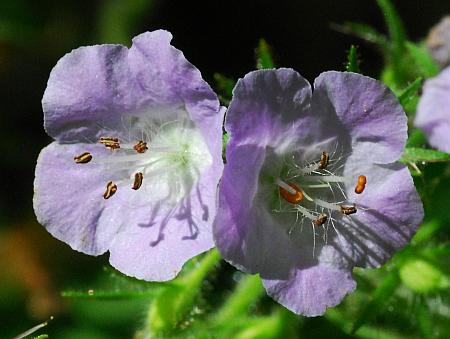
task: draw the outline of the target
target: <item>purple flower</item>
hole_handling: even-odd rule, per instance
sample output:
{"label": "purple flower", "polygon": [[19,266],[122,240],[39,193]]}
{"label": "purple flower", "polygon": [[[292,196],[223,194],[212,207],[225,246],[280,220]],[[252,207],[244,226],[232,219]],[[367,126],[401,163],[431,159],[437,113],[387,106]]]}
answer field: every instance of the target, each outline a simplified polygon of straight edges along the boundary
{"label": "purple flower", "polygon": [[223,167],[221,156],[221,142],[223,113],[216,96],[195,67],[187,61],[181,52],[170,45],[171,37],[170,32],[159,30],[142,34],[134,38],[130,49],[120,45],[99,45],[78,48],[63,57],[52,70],[43,99],[44,123],[47,133],[56,140],[41,151],[37,164],[35,184],[34,207],[38,219],[53,236],[69,244],[73,249],[92,255],[99,255],[109,250],[111,264],[126,274],[148,280],[159,281],[173,279],[188,259],[214,246],[211,225],[216,212],[215,202],[217,186]]}
{"label": "purple flower", "polygon": [[376,80],[353,73],[327,72],[320,75],[315,81],[313,93],[308,82],[292,69],[252,71],[237,83],[226,118],[226,129],[230,135],[226,156],[227,161],[219,190],[219,208],[214,224],[214,236],[216,244],[224,258],[238,268],[250,273],[259,273],[269,296],[296,313],[312,316],[324,314],[326,307],[337,305],[356,285],[351,274],[353,266],[378,267],[409,242],[423,217],[422,205],[407,168],[396,162],[402,153],[407,135],[406,116],[393,94]]}
{"label": "purple flower", "polygon": [[428,35],[426,40],[426,44],[430,53],[433,58],[441,67],[445,67],[450,65],[450,16],[446,16],[441,19],[439,23],[432,27]]}
{"label": "purple flower", "polygon": [[414,121],[414,125],[420,128],[426,133],[430,145],[444,152],[450,153],[450,66],[445,69],[437,76],[425,82],[423,90],[423,94],[419,102],[416,116]]}

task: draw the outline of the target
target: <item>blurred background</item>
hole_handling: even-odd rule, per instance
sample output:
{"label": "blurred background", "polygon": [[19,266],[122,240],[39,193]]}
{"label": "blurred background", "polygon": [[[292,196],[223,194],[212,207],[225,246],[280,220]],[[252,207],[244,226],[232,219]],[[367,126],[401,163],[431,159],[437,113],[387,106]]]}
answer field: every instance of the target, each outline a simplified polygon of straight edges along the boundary
{"label": "blurred background", "polygon": [[[52,141],[44,132],[41,100],[51,69],[64,54],[79,46],[109,43],[130,45],[132,37],[142,32],[163,28],[174,34],[173,45],[183,51],[189,61],[200,69],[204,77],[216,89],[218,85],[216,73],[235,80],[256,68],[255,49],[263,37],[270,47],[276,66],[293,67],[311,81],[322,72],[328,70],[343,70],[350,44],[358,45],[362,73],[378,78],[383,66],[383,58],[376,48],[361,40],[341,32],[333,25],[349,21],[365,23],[386,34],[383,16],[375,1],[346,0],[290,1],[237,1],[94,0],[62,1],[0,0],[0,165],[1,173],[0,216],[0,338],[12,337],[49,318],[55,317],[45,332],[56,338],[130,338],[142,322],[148,302],[146,298],[103,300],[86,300],[82,298],[61,298],[61,290],[86,290],[116,273],[106,268],[107,256],[96,258],[77,253],[64,244],[54,239],[36,222],[32,207],[34,169],[39,150]],[[404,22],[409,39],[415,41],[423,40],[430,28],[446,14],[450,14],[450,0],[399,0],[393,2]],[[327,318],[300,320],[299,333],[320,337],[332,334],[336,337],[349,337],[348,332],[342,330],[333,316]],[[399,317],[398,328],[393,327],[392,338],[404,331],[411,337],[421,337],[424,332],[417,332],[411,319]],[[216,275],[225,275],[234,271],[222,262]],[[373,337],[387,337],[386,333],[380,330]],[[443,337],[450,337],[449,331],[437,333]],[[370,321],[377,328],[379,316]],[[232,283],[224,280],[222,290]],[[270,305],[270,299],[262,302]]]}

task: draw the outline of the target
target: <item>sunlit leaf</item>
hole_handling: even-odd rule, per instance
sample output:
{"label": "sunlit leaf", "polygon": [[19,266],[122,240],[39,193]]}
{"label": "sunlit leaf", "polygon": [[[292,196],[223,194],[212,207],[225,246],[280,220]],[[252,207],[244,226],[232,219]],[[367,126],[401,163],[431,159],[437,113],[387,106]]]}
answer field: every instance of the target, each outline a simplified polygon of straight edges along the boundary
{"label": "sunlit leaf", "polygon": [[163,289],[159,295],[154,299],[149,312],[147,320],[147,331],[155,336],[166,335],[174,331],[182,320],[186,318],[189,313],[194,308],[196,299],[200,294],[203,281],[209,273],[221,259],[219,252],[215,248],[204,256],[198,265],[184,276],[177,278],[175,283],[167,288]]}
{"label": "sunlit leaf", "polygon": [[406,46],[413,63],[418,73],[427,78],[433,77],[439,73],[439,67],[437,63],[433,59],[427,50],[425,46],[420,46],[410,42],[406,42]]}
{"label": "sunlit leaf", "polygon": [[261,38],[259,41],[258,46],[256,50],[256,67],[259,69],[263,69],[274,68],[275,66],[272,55],[270,49],[270,47],[265,40]]}
{"label": "sunlit leaf", "polygon": [[405,77],[402,67],[402,63],[404,56],[406,36],[402,21],[395,8],[390,0],[376,0],[382,12],[389,32],[390,42],[390,50],[389,61],[391,64],[395,83],[402,84]]}
{"label": "sunlit leaf", "polygon": [[426,162],[444,162],[450,160],[450,154],[443,152],[435,150],[419,148],[411,147],[406,147],[400,161],[405,163]]}
{"label": "sunlit leaf", "polygon": [[428,293],[440,289],[448,288],[450,285],[450,281],[442,271],[438,267],[427,261],[419,258],[415,258],[406,261],[399,269],[399,273],[402,283],[416,293]]}
{"label": "sunlit leaf", "polygon": [[346,69],[348,72],[361,73],[359,66],[359,62],[357,52],[357,48],[355,45],[351,45],[347,58],[347,62]]}
{"label": "sunlit leaf", "polygon": [[411,83],[402,91],[398,97],[400,104],[404,107],[412,100],[416,97],[418,96],[418,91],[420,88],[422,84],[423,79],[422,78],[418,78]]}

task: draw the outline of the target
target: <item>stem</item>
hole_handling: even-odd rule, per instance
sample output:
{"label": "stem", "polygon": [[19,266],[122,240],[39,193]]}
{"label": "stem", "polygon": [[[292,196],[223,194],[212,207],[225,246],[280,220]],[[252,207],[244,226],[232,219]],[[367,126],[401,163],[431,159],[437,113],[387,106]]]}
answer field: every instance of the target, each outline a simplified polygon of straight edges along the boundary
{"label": "stem", "polygon": [[248,311],[249,307],[263,295],[264,289],[259,276],[257,275],[247,275],[239,281],[235,290],[218,311],[212,320],[213,326],[224,325],[236,319],[241,315],[245,315]]}
{"label": "stem", "polygon": [[201,291],[203,281],[209,273],[221,259],[219,252],[214,248],[202,258],[199,264],[183,277],[176,279],[172,285],[165,286],[160,293],[151,303],[148,312],[146,325],[144,338],[157,336],[166,335],[175,330],[180,322],[185,319],[194,306],[197,297]]}

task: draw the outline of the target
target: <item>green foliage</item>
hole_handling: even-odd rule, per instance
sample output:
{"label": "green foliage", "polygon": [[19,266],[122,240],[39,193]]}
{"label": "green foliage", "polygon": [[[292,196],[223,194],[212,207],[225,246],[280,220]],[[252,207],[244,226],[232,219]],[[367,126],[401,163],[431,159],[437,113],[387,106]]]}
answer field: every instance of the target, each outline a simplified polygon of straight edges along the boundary
{"label": "green foliage", "polygon": [[410,259],[400,267],[400,277],[403,283],[406,286],[417,293],[429,293],[440,289],[444,289],[450,287],[450,281],[438,267],[427,261],[419,258]]}
{"label": "green foliage", "polygon": [[368,25],[362,23],[350,22],[345,22],[342,24],[332,24],[332,28],[340,32],[357,37],[376,46],[383,51],[388,51],[388,41],[387,37],[379,32],[374,28]]}
{"label": "green foliage", "polygon": [[418,97],[418,91],[421,87],[422,85],[423,79],[419,77],[408,85],[403,91],[399,94],[398,99],[400,103],[403,107],[407,106],[409,103]]}
{"label": "green foliage", "polygon": [[138,24],[142,17],[151,10],[153,4],[153,0],[135,0],[131,1],[113,0],[103,0],[99,11],[98,26],[98,40],[103,42],[112,43],[116,43],[126,45],[130,45],[131,39],[135,35]]}
{"label": "green foliage", "polygon": [[156,336],[164,335],[176,331],[177,327],[182,321],[186,319],[189,314],[193,309],[197,298],[201,292],[202,284],[206,277],[218,262],[221,258],[217,250],[214,249],[207,253],[199,263],[197,267],[193,268],[188,274],[177,279],[175,283],[170,286],[165,287],[158,296],[154,299],[150,308],[147,320],[147,331]]}
{"label": "green foliage", "polygon": [[355,45],[351,45],[347,58],[347,60],[346,71],[351,72],[357,73],[361,73],[359,66],[359,62],[357,52],[357,48]]}
{"label": "green foliage", "polygon": [[[104,271],[105,275],[102,282],[98,283],[95,288],[91,288],[86,290],[82,290],[68,289],[61,292],[61,296],[65,298],[99,300],[115,300],[141,298],[148,299],[149,297],[154,296],[162,285],[161,283],[151,283],[145,282],[126,276],[119,272],[109,267],[104,267]],[[164,284],[165,286],[172,284],[169,282]]]}
{"label": "green foliage", "polygon": [[393,271],[388,274],[377,288],[372,292],[373,296],[371,300],[359,311],[359,314],[355,321],[352,329],[352,333],[355,333],[361,326],[369,321],[385,310],[387,303],[399,286],[400,281],[399,276],[397,271]]}
{"label": "green foliage", "polygon": [[260,278],[256,275],[249,275],[243,277],[235,290],[216,313],[213,319],[213,324],[225,324],[231,321],[235,318],[247,314],[249,305],[260,298],[263,295],[264,291]]}
{"label": "green foliage", "polygon": [[256,65],[257,69],[265,69],[274,68],[275,66],[271,52],[270,47],[265,40],[261,38],[259,41],[258,46],[256,49]]}
{"label": "green foliage", "polygon": [[434,77],[438,74],[439,68],[438,64],[434,61],[424,45],[417,45],[413,43],[408,41],[406,45],[407,50],[412,61],[412,67],[416,68],[416,72],[426,78]]}
{"label": "green foliage", "polygon": [[390,44],[388,57],[392,68],[392,72],[393,80],[398,84],[402,84],[405,80],[404,72],[402,68],[403,66],[402,60],[404,57],[405,44],[406,40],[406,36],[402,21],[390,0],[377,0],[377,2],[384,15],[385,22],[389,32]]}
{"label": "green foliage", "polygon": [[214,75],[214,79],[216,83],[216,90],[219,96],[220,101],[225,105],[228,105],[231,99],[233,89],[236,83],[236,81],[223,75],[219,73],[215,73]]}
{"label": "green foliage", "polygon": [[434,162],[446,162],[450,160],[450,154],[443,152],[429,149],[417,148],[413,147],[409,147],[404,149],[405,150],[400,160],[405,163],[410,163],[423,162],[427,163]]}

